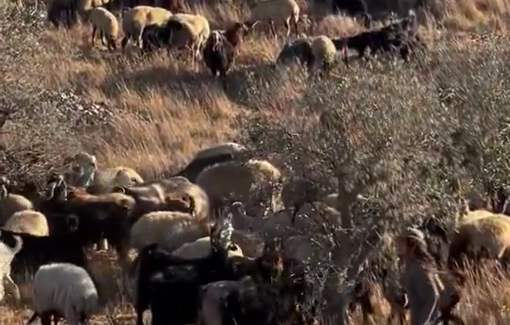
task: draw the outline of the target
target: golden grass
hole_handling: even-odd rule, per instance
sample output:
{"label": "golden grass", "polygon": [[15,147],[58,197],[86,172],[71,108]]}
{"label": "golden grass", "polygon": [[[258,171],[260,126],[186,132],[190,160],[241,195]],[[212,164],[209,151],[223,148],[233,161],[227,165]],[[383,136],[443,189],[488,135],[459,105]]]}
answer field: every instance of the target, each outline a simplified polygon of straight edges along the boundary
{"label": "golden grass", "polygon": [[[277,83],[267,83],[265,96],[253,94],[248,98],[242,96],[247,92],[254,74],[263,75],[284,44],[282,37],[277,40],[258,31],[245,39],[228,82],[233,87],[224,93],[219,83],[213,81],[203,66],[162,53],[151,58],[140,58],[131,50],[124,54],[120,52],[110,53],[98,45],[92,49],[90,45],[90,28],[80,26],[71,30],[55,30],[49,27],[42,31],[35,47],[30,44],[16,56],[15,62],[4,65],[0,70],[4,83],[15,82],[25,86],[28,91],[45,89],[52,90],[71,89],[87,100],[104,103],[114,115],[113,127],[90,134],[80,134],[81,145],[98,156],[99,161],[105,166],[120,165],[135,167],[145,176],[152,177],[181,166],[200,148],[216,142],[235,139],[239,136],[239,119],[257,113],[283,121],[287,118],[278,113],[287,111],[283,108],[303,99],[306,77],[298,68],[293,68]],[[458,311],[471,324],[508,324],[510,300],[509,281],[489,276],[480,284],[471,283]],[[502,14],[508,13],[508,0],[449,0],[435,5],[445,14],[440,20],[446,27],[471,31],[481,26],[504,29]],[[110,299],[105,311],[93,319],[96,324],[107,324],[107,316],[111,315],[118,324],[133,323],[133,312],[128,300],[128,289],[112,255],[94,257],[94,269],[107,289]],[[210,20],[213,27],[223,27],[230,22],[245,19],[248,15],[247,6],[219,3],[211,5],[198,4],[188,8],[190,12],[202,13]],[[316,35],[321,34],[336,36],[351,35],[362,29],[360,25],[346,17],[326,16],[306,29]],[[25,323],[29,316],[30,287],[23,288],[24,300],[21,305],[5,305],[0,308],[0,324],[16,325]],[[0,142],[9,145],[16,142],[16,136],[6,135]],[[428,37],[435,33],[433,22],[426,26]],[[459,35],[458,47],[471,46]],[[339,76],[346,70],[341,65],[332,75]],[[8,47],[0,39],[0,46],[3,51]],[[362,324],[359,315],[355,315],[356,324]],[[382,314],[387,313],[387,307],[381,307]]]}

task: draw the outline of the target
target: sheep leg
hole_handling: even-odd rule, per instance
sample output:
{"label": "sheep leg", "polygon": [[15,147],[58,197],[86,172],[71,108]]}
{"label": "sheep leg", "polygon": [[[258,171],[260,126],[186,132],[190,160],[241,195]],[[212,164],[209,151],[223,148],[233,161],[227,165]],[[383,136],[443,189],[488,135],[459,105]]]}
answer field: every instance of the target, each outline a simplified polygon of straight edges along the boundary
{"label": "sheep leg", "polygon": [[284,25],[287,31],[286,32],[286,37],[288,38],[290,34],[291,30],[290,29],[289,19],[291,18],[284,20]]}
{"label": "sheep leg", "polygon": [[40,316],[41,320],[41,325],[51,325],[51,312],[45,312]]}
{"label": "sheep leg", "polygon": [[27,323],[27,325],[29,325],[35,321],[38,317],[38,316],[37,312],[34,312],[32,316],[30,318]]}
{"label": "sheep leg", "polygon": [[296,36],[300,35],[299,34],[298,25],[298,17],[293,17],[292,19],[292,23],[294,27],[294,31]]}
{"label": "sheep leg", "polygon": [[96,28],[97,27],[93,26],[92,34],[91,45],[94,46],[96,33]]}
{"label": "sheep leg", "polygon": [[107,240],[103,238],[102,240],[101,238],[97,244],[97,250],[101,251],[102,250],[108,251],[108,244]]}
{"label": "sheep leg", "polygon": [[19,301],[21,299],[20,292],[18,287],[11,277],[10,274],[7,274],[4,278],[11,287],[13,292],[14,298]]}
{"label": "sheep leg", "polygon": [[277,39],[277,36],[274,25],[274,21],[272,20],[270,20],[270,28],[271,32],[275,39],[276,37]]}

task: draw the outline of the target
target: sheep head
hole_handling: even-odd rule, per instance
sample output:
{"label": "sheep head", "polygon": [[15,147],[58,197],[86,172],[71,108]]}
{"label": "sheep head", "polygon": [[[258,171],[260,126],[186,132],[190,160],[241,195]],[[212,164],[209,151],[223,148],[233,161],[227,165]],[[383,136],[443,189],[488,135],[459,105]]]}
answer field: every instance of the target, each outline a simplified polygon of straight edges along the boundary
{"label": "sheep head", "polygon": [[46,191],[46,200],[50,200],[54,198],[58,200],[66,200],[67,198],[67,185],[62,175],[58,175],[52,174],[54,175],[51,175],[48,181],[48,188]]}
{"label": "sheep head", "polygon": [[127,171],[122,169],[119,169],[113,179],[113,184],[120,186],[126,187],[131,186],[137,184],[137,180],[131,177]]}
{"label": "sheep head", "polygon": [[96,157],[85,152],[82,152],[75,155],[74,160],[76,165],[73,169],[78,175],[79,182],[78,186],[88,186],[93,180],[95,172],[97,169],[97,161]]}

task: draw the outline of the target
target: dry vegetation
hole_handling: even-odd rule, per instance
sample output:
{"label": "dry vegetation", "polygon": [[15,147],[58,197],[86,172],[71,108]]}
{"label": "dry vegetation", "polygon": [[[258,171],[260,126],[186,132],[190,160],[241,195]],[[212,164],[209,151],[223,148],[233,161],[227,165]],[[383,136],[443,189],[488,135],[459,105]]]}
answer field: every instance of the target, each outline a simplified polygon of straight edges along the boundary
{"label": "dry vegetation", "polygon": [[[407,221],[429,214],[452,215],[454,199],[452,184],[459,179],[464,187],[481,188],[489,182],[505,185],[509,183],[510,123],[510,49],[506,18],[509,2],[505,0],[436,0],[429,3],[431,14],[420,15],[429,48],[427,53],[412,63],[388,62],[355,63],[348,68],[340,64],[326,81],[311,80],[298,67],[274,71],[270,67],[284,43],[257,32],[244,41],[235,69],[228,78],[229,90],[224,93],[220,83],[215,83],[202,65],[162,53],[151,58],[139,58],[133,51],[110,53],[101,47],[90,48],[90,29],[81,26],[69,31],[50,28],[44,21],[44,13],[18,9],[3,1],[0,7],[0,110],[11,114],[0,133],[0,173],[17,179],[38,178],[52,168],[58,168],[67,155],[85,149],[96,155],[103,165],[123,165],[135,167],[147,178],[162,176],[178,169],[201,147],[223,140],[237,140],[257,149],[261,156],[271,155],[284,169],[322,183],[325,190],[339,186],[330,180],[337,176],[349,175],[349,182],[363,181],[366,186],[364,194],[373,201],[378,212],[353,222],[361,229],[382,228],[389,232]],[[470,282],[469,291],[459,308],[459,314],[470,324],[507,324],[510,318],[510,282],[491,272],[482,283]],[[132,312],[124,280],[110,257],[101,256],[94,261],[96,271],[107,288],[109,302],[103,315],[96,318],[98,323],[107,324],[109,315],[118,323],[133,323]],[[210,5],[192,4],[190,11],[204,13],[216,27],[247,16],[247,7],[234,3],[213,1]],[[350,19],[328,16],[315,26],[313,34],[348,35],[362,28]],[[24,324],[29,316],[30,290],[26,287],[23,304],[0,306],[0,324]],[[406,11],[411,1],[398,0],[374,1],[382,9],[391,8]],[[346,265],[345,255],[336,259],[336,265]]]}

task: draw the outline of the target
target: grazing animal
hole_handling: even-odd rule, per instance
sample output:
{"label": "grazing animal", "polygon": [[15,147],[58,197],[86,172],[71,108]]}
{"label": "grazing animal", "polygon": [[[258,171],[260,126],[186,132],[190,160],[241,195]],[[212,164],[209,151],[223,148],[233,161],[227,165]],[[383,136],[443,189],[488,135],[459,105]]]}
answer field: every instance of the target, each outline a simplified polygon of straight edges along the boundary
{"label": "grazing animal", "polygon": [[312,69],[321,70],[325,73],[329,72],[332,65],[336,62],[337,58],[337,49],[334,43],[326,36],[322,35],[314,38],[311,44],[312,54],[312,61],[309,65]]}
{"label": "grazing animal", "polygon": [[133,169],[126,167],[119,167],[109,168],[101,170],[97,168],[97,161],[96,156],[83,152],[75,155],[74,159],[77,165],[71,172],[66,175],[66,182],[71,185],[81,187],[86,187],[95,184],[105,184],[123,186],[128,186],[143,183],[143,180],[139,174]]}
{"label": "grazing animal", "polygon": [[298,25],[300,10],[299,6],[295,0],[264,0],[259,2],[258,2],[250,8],[251,15],[249,21],[253,23],[257,21],[266,21],[270,23],[270,28],[273,35],[275,38],[277,36],[274,26],[274,21],[283,21],[287,31],[285,36],[289,37],[291,30],[291,25],[293,26],[295,35],[298,35]]}
{"label": "grazing animal", "polygon": [[[98,30],[102,36],[106,37],[107,41],[108,48],[114,50],[117,48],[117,41],[119,37],[119,24],[116,17],[110,12],[104,8],[98,7],[99,8],[94,8],[89,11],[89,19],[93,29],[92,34],[92,45],[94,45],[96,33]],[[103,37],[100,38],[103,40]]]}
{"label": "grazing animal", "polygon": [[0,241],[0,301],[2,301],[4,297],[5,293],[4,283],[5,281],[11,286],[14,297],[18,300],[20,299],[20,293],[18,287],[11,277],[11,264],[15,256],[21,249],[23,244],[21,238],[15,235],[15,244],[12,248],[2,241]]}
{"label": "grazing animal", "polygon": [[84,249],[84,244],[79,237],[72,233],[68,233],[59,235],[42,237],[2,230],[0,233],[0,240],[13,248],[17,242],[17,237],[21,238],[23,244],[21,249],[16,255],[11,264],[12,273],[16,277],[23,279],[26,274],[33,274],[42,265],[54,262],[65,262],[74,264],[80,266],[86,267],[87,261]]}
{"label": "grazing animal", "polygon": [[129,40],[133,40],[139,48],[142,48],[142,34],[146,26],[153,25],[161,26],[165,25],[168,20],[172,15],[173,13],[163,8],[145,6],[136,6],[125,13],[122,22],[122,26],[124,37],[121,43],[124,49]]}
{"label": "grazing animal", "polygon": [[10,217],[5,224],[1,229],[16,232],[29,234],[35,236],[49,236],[49,228],[47,220],[45,216],[41,213],[36,211],[30,210],[23,210],[16,213]]}
{"label": "grazing animal", "polygon": [[234,160],[240,156],[247,153],[247,148],[240,144],[232,142],[225,142],[200,150],[187,165],[184,169],[177,173],[177,176],[182,176],[186,178],[191,182],[195,182],[197,177],[204,169],[217,163]]}
{"label": "grazing animal", "polygon": [[[196,259],[203,258],[209,255],[212,249],[211,244],[211,240],[209,236],[200,238],[193,242],[186,243],[179,247],[179,248],[172,252],[172,255],[184,259]],[[238,245],[234,244],[228,249],[228,257],[237,256],[244,256],[241,248]]]}
{"label": "grazing animal", "polygon": [[240,201],[246,204],[249,215],[258,215],[260,208],[263,214],[267,214],[269,210],[276,211],[281,199],[282,176],[280,171],[270,163],[268,161],[252,159],[246,162],[235,162],[235,161],[220,163],[206,169],[197,177],[197,184],[204,189],[208,196],[213,208],[220,207],[225,200]]}
{"label": "grazing animal", "polygon": [[34,207],[31,201],[24,197],[20,195],[8,193],[7,188],[9,181],[3,176],[0,180],[0,224],[4,224],[11,216],[17,212],[25,210],[33,210]]}
{"label": "grazing animal", "polygon": [[98,309],[98,293],[96,285],[86,269],[72,264],[64,263],[52,263],[40,267],[35,274],[33,285],[33,304],[34,312],[27,324],[33,323],[37,318],[41,318],[42,325],[50,324],[52,316],[57,318],[62,317],[71,325],[85,324],[88,320]]}
{"label": "grazing animal", "polygon": [[338,14],[339,12],[343,12],[347,13],[350,17],[357,17],[362,19],[366,28],[370,28],[371,22],[370,16],[368,13],[366,2],[363,0],[333,0],[332,7],[333,13]]}
{"label": "grazing animal", "polygon": [[[168,323],[177,324],[186,324],[194,322],[198,297],[199,286],[202,284],[233,277],[232,270],[228,265],[228,250],[231,245],[230,236],[232,231],[231,216],[227,215],[219,219],[213,228],[211,236],[211,253],[204,258],[192,260],[188,259],[181,259],[168,253],[155,245],[145,246],[140,255],[140,265],[137,280],[135,309],[137,313],[137,325],[143,325],[142,316],[143,312],[150,306],[152,315],[152,324],[157,325]],[[175,303],[182,307],[177,312],[170,312],[166,306]]]}
{"label": "grazing animal", "polygon": [[500,214],[493,214],[493,215],[466,221],[456,228],[451,240],[448,256],[448,267],[453,268],[456,264],[463,265],[462,261],[464,257],[479,258],[483,256],[493,259],[499,260],[507,265],[510,260],[509,250],[510,244],[510,220],[507,216]]}
{"label": "grazing animal", "polygon": [[141,215],[153,211],[172,210],[171,202],[176,202],[174,201],[179,198],[190,203],[188,205],[191,210],[190,214],[198,218],[204,218],[208,216],[210,212],[210,208],[209,199],[205,191],[197,185],[193,184],[184,177],[180,176],[176,176],[170,178],[142,184],[125,189],[125,193],[135,198],[137,205],[137,215]]}
{"label": "grazing animal", "polygon": [[200,58],[201,50],[210,34],[210,28],[208,20],[203,15],[198,15],[179,13],[171,16],[168,20],[165,27],[171,36],[169,41],[169,45],[179,49],[186,47],[190,48],[195,58]]}
{"label": "grazing animal", "polygon": [[156,6],[168,10],[173,13],[182,13],[184,10],[184,1],[182,0],[156,0]]}
{"label": "grazing animal", "polygon": [[62,24],[70,27],[76,23],[77,19],[77,1],[73,0],[52,0],[47,3],[47,17],[50,22],[57,28],[61,26]]}
{"label": "grazing animal", "polygon": [[210,223],[205,219],[200,219],[194,218],[186,213],[171,211],[155,211],[147,214],[143,216],[132,226],[130,234],[130,246],[136,249],[140,250],[152,244],[158,244],[167,251],[171,252],[188,242],[192,242],[200,238],[210,234]]}
{"label": "grazing animal", "polygon": [[210,35],[205,43],[202,53],[204,61],[214,77],[219,75],[223,82],[224,87],[226,87],[225,81],[226,75],[233,65],[238,47],[242,41],[242,34],[248,32],[252,26],[247,26],[240,22],[235,22],[230,28],[225,31],[213,31]]}
{"label": "grazing animal", "polygon": [[310,39],[306,38],[300,38],[291,42],[287,42],[281,51],[276,60],[276,65],[284,65],[296,61],[302,65],[306,66],[308,68],[313,59],[313,57]]}
{"label": "grazing animal", "polygon": [[353,36],[342,39],[334,39],[333,42],[338,49],[343,48],[355,49],[358,53],[359,58],[363,58],[367,49],[370,49],[370,53],[373,55],[377,53],[384,54],[391,54],[399,51],[401,58],[407,61],[410,53],[417,47],[422,46],[422,42],[416,33],[415,14],[411,11],[408,17],[398,22],[379,29],[363,32]]}

